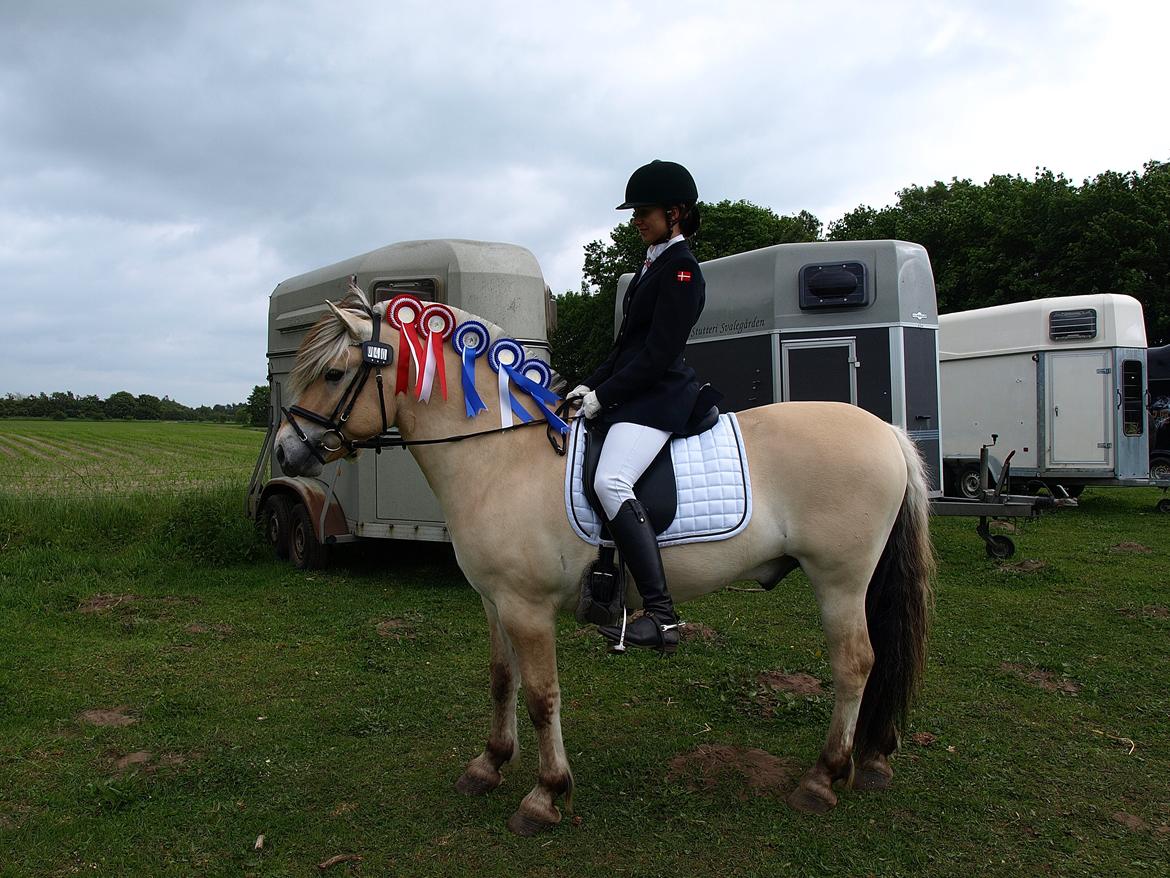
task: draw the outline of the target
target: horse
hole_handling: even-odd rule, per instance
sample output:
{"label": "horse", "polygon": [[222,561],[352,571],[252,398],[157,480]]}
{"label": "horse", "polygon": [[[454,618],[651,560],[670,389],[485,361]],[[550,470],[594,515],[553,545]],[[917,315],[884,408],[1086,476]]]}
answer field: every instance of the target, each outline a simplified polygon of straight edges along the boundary
{"label": "horse", "polygon": [[[852,405],[828,402],[783,402],[737,412],[750,472],[754,514],[745,530],[725,540],[664,547],[661,555],[671,594],[680,603],[746,579],[770,589],[797,567],[805,573],[817,600],[831,668],[834,702],[827,736],[816,762],[804,772],[786,802],[801,812],[824,813],[838,804],[834,786],[866,790],[888,788],[894,774],[890,762],[924,671],[935,559],[928,532],[928,493],[922,460],[907,433]],[[556,615],[575,606],[583,573],[597,551],[573,532],[566,516],[563,491],[566,458],[552,453],[542,429],[485,429],[485,417],[469,418],[458,392],[423,401],[410,393],[417,365],[413,363],[407,392],[384,392],[381,378],[368,382],[360,345],[370,340],[377,320],[381,341],[397,349],[400,335],[353,285],[348,296],[311,327],[298,352],[290,379],[291,406],[274,439],[275,458],[286,475],[317,475],[326,463],[357,452],[361,443],[396,427],[442,507],[458,565],[482,601],[490,636],[491,723],[487,742],[454,785],[462,794],[483,795],[501,785],[503,769],[517,757],[517,703],[520,684],[540,748],[537,780],[508,821],[509,830],[527,837],[561,821],[560,800],[572,808],[573,777],[562,737],[555,632]],[[497,377],[481,364],[474,382],[481,399],[495,400]],[[461,360],[449,344],[442,347],[447,376],[460,375]],[[501,328],[481,319],[494,339],[507,336]],[[638,593],[628,586],[628,607],[640,607]],[[475,316],[452,308],[459,322]]]}

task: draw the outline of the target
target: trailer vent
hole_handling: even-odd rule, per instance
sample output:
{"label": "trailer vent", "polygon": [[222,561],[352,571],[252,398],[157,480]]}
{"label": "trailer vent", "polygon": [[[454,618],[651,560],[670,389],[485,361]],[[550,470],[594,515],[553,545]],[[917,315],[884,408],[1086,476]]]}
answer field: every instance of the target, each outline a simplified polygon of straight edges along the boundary
{"label": "trailer vent", "polygon": [[1091,339],[1097,336],[1097,313],[1095,309],[1079,309],[1077,310],[1053,311],[1050,315],[1050,339],[1055,340]]}
{"label": "trailer vent", "polygon": [[837,307],[854,307],[868,305],[870,301],[868,278],[865,265],[859,262],[811,264],[803,266],[799,273],[799,306],[803,310]]}

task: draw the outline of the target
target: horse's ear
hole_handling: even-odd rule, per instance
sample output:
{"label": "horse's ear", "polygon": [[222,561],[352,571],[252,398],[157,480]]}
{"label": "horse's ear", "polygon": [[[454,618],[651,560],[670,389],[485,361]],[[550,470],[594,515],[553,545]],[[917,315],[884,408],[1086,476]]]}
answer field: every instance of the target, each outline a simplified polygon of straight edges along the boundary
{"label": "horse's ear", "polygon": [[342,309],[336,306],[332,301],[326,300],[326,303],[333,313],[336,318],[344,325],[349,335],[357,341],[361,341],[366,340],[366,327],[355,313],[346,309]]}
{"label": "horse's ear", "polygon": [[355,296],[368,307],[372,307],[366,293],[357,283],[357,275],[351,275],[348,284],[348,290],[349,294]]}

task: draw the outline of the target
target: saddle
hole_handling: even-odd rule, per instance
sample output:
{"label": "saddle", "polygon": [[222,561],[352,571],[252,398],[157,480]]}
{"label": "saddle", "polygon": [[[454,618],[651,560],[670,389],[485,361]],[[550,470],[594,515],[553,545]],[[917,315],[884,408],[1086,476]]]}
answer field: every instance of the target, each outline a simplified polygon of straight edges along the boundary
{"label": "saddle", "polygon": [[[655,533],[659,535],[673,523],[677,508],[677,494],[676,481],[669,440],[634,486],[635,495],[646,510]],[[585,435],[584,470],[585,496],[603,523],[602,530],[604,539],[609,539],[604,512],[593,486],[608,426],[594,421],[587,421]],[[713,405],[705,414],[690,421],[685,431],[674,434],[672,438],[685,438],[706,432],[716,426],[720,413],[718,407]]]}

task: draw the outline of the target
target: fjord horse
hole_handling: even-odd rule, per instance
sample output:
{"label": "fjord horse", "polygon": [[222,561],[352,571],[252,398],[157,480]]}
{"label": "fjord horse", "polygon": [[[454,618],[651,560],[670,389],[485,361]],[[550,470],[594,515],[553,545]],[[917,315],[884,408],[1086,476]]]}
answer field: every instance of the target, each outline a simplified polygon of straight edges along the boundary
{"label": "fjord horse", "polygon": [[[662,558],[671,594],[681,603],[739,580],[755,580],[769,588],[798,566],[805,572],[818,602],[832,673],[834,704],[824,749],[787,800],[797,810],[822,813],[836,805],[835,783],[862,788],[885,788],[893,775],[889,762],[923,673],[933,565],[928,529],[928,498],[922,460],[905,432],[852,405],[813,402],[774,404],[737,413],[752,477],[753,516],[747,528],[733,538],[663,548]],[[385,424],[396,426],[410,449],[442,507],[459,566],[481,598],[490,630],[492,719],[486,746],[467,766],[455,787],[465,794],[484,794],[502,783],[501,769],[517,757],[517,694],[521,683],[540,747],[538,780],[507,824],[512,831],[527,836],[560,822],[559,798],[571,806],[573,779],[562,738],[555,640],[555,614],[575,606],[582,573],[597,551],[571,531],[564,505],[565,458],[552,453],[541,427],[491,432],[500,422],[496,409],[468,419],[457,379],[447,402],[437,392],[425,403],[409,393],[380,392],[373,380],[356,381],[362,368],[361,342],[371,339],[371,310],[357,288],[308,332],[290,378],[295,411],[319,416],[285,420],[275,438],[276,458],[286,475],[316,475],[324,462],[355,452],[352,443],[381,435]],[[476,371],[476,387],[483,400],[496,400],[496,377],[483,362]],[[460,359],[449,344],[444,346],[447,376],[459,376]],[[382,321],[381,340],[398,349],[399,333]],[[343,425],[325,416],[343,404],[350,406]],[[635,588],[629,587],[628,605],[641,605]],[[426,443],[482,432],[466,441]],[[504,333],[488,322],[493,341]],[[472,316],[452,308],[460,322]]]}

